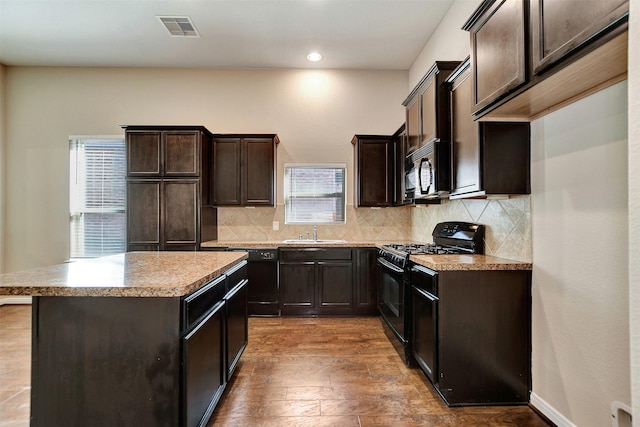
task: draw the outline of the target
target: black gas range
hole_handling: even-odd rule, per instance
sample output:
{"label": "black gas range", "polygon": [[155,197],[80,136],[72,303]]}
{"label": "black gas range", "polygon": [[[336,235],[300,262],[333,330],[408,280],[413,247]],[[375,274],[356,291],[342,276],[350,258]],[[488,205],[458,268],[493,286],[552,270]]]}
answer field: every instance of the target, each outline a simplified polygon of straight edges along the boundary
{"label": "black gas range", "polygon": [[412,366],[413,362],[411,342],[411,324],[412,320],[409,263],[409,257],[413,254],[443,255],[460,254],[484,254],[484,225],[464,222],[451,221],[437,224],[432,232],[433,242],[427,243],[414,243],[408,244],[402,243],[385,245],[379,248],[377,261],[378,271],[378,307],[385,326],[385,330],[408,366]]}

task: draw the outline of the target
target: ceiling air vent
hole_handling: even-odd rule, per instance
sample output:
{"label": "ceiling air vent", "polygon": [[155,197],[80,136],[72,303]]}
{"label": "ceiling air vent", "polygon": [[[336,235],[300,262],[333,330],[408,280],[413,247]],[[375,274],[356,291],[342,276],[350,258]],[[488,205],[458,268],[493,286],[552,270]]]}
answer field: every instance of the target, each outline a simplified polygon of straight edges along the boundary
{"label": "ceiling air vent", "polygon": [[199,35],[193,24],[188,16],[158,16],[158,18],[166,28],[172,36],[183,37],[199,37]]}

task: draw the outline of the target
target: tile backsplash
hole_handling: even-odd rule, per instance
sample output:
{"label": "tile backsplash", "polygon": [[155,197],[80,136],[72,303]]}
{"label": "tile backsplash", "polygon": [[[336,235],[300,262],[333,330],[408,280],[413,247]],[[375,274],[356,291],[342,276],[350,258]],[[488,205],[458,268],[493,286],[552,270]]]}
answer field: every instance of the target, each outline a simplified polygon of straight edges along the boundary
{"label": "tile backsplash", "polygon": [[[527,262],[532,261],[530,196],[519,196],[506,199],[483,199],[443,200],[441,205],[420,205],[413,207],[404,207],[377,209],[347,207],[347,220],[345,225],[318,225],[318,238],[323,239],[342,239],[350,241],[397,241],[412,240],[422,242],[432,242],[431,233],[436,224],[443,221],[455,220],[480,223],[486,225],[485,248],[486,253],[504,258]],[[234,208],[218,208],[218,238],[222,241],[278,241],[297,238],[301,234],[305,239],[307,232],[312,233],[313,225],[289,225],[284,223],[284,207],[280,205],[276,207]],[[279,230],[273,230],[273,221],[279,221]]]}
{"label": "tile backsplash", "polygon": [[[312,233],[313,225],[290,225],[284,223],[284,206],[280,205],[276,207],[234,208],[218,208],[218,239],[222,241],[249,241],[253,240],[278,241],[297,238],[301,235],[306,238],[306,232]],[[346,224],[336,225],[317,225],[318,239],[341,239],[353,241],[373,240],[378,241],[410,240],[411,207],[406,207],[379,209],[357,208],[347,206],[347,215]],[[279,230],[273,230],[273,221],[279,221]]]}
{"label": "tile backsplash", "polygon": [[443,200],[441,205],[419,205],[412,211],[411,224],[411,238],[418,241],[432,241],[431,232],[436,224],[443,221],[463,221],[484,224],[486,228],[485,237],[485,254],[526,262],[532,262],[531,217],[530,196],[519,196],[503,199],[471,199]]}

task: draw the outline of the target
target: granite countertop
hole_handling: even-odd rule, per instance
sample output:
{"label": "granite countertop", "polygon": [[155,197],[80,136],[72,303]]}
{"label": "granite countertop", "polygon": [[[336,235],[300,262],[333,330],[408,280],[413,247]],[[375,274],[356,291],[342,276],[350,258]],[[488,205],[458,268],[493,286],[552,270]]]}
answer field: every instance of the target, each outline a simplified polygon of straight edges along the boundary
{"label": "granite countertop", "polygon": [[247,252],[226,252],[205,251],[201,252],[133,252],[67,263],[0,275],[0,295],[53,296],[99,296],[122,297],[179,297],[187,294],[219,275],[248,257]]}
{"label": "granite countertop", "polygon": [[532,264],[530,263],[505,259],[488,255],[411,255],[409,260],[426,267],[438,271],[462,271],[501,270],[532,270]]}

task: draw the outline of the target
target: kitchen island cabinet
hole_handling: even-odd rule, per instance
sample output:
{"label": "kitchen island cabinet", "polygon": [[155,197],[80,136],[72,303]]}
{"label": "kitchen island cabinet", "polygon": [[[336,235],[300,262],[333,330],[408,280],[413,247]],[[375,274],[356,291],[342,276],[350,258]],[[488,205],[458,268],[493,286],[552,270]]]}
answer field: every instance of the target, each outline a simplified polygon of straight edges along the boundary
{"label": "kitchen island cabinet", "polygon": [[[232,297],[227,291],[237,289],[236,296],[246,281],[246,252],[131,252],[125,254],[0,275],[0,295],[33,295],[31,426],[135,426],[196,426],[205,425],[226,385],[229,359],[225,355],[227,337],[242,325],[235,308],[233,323],[225,318],[226,301]],[[226,328],[231,322],[235,325],[232,332]]]}

